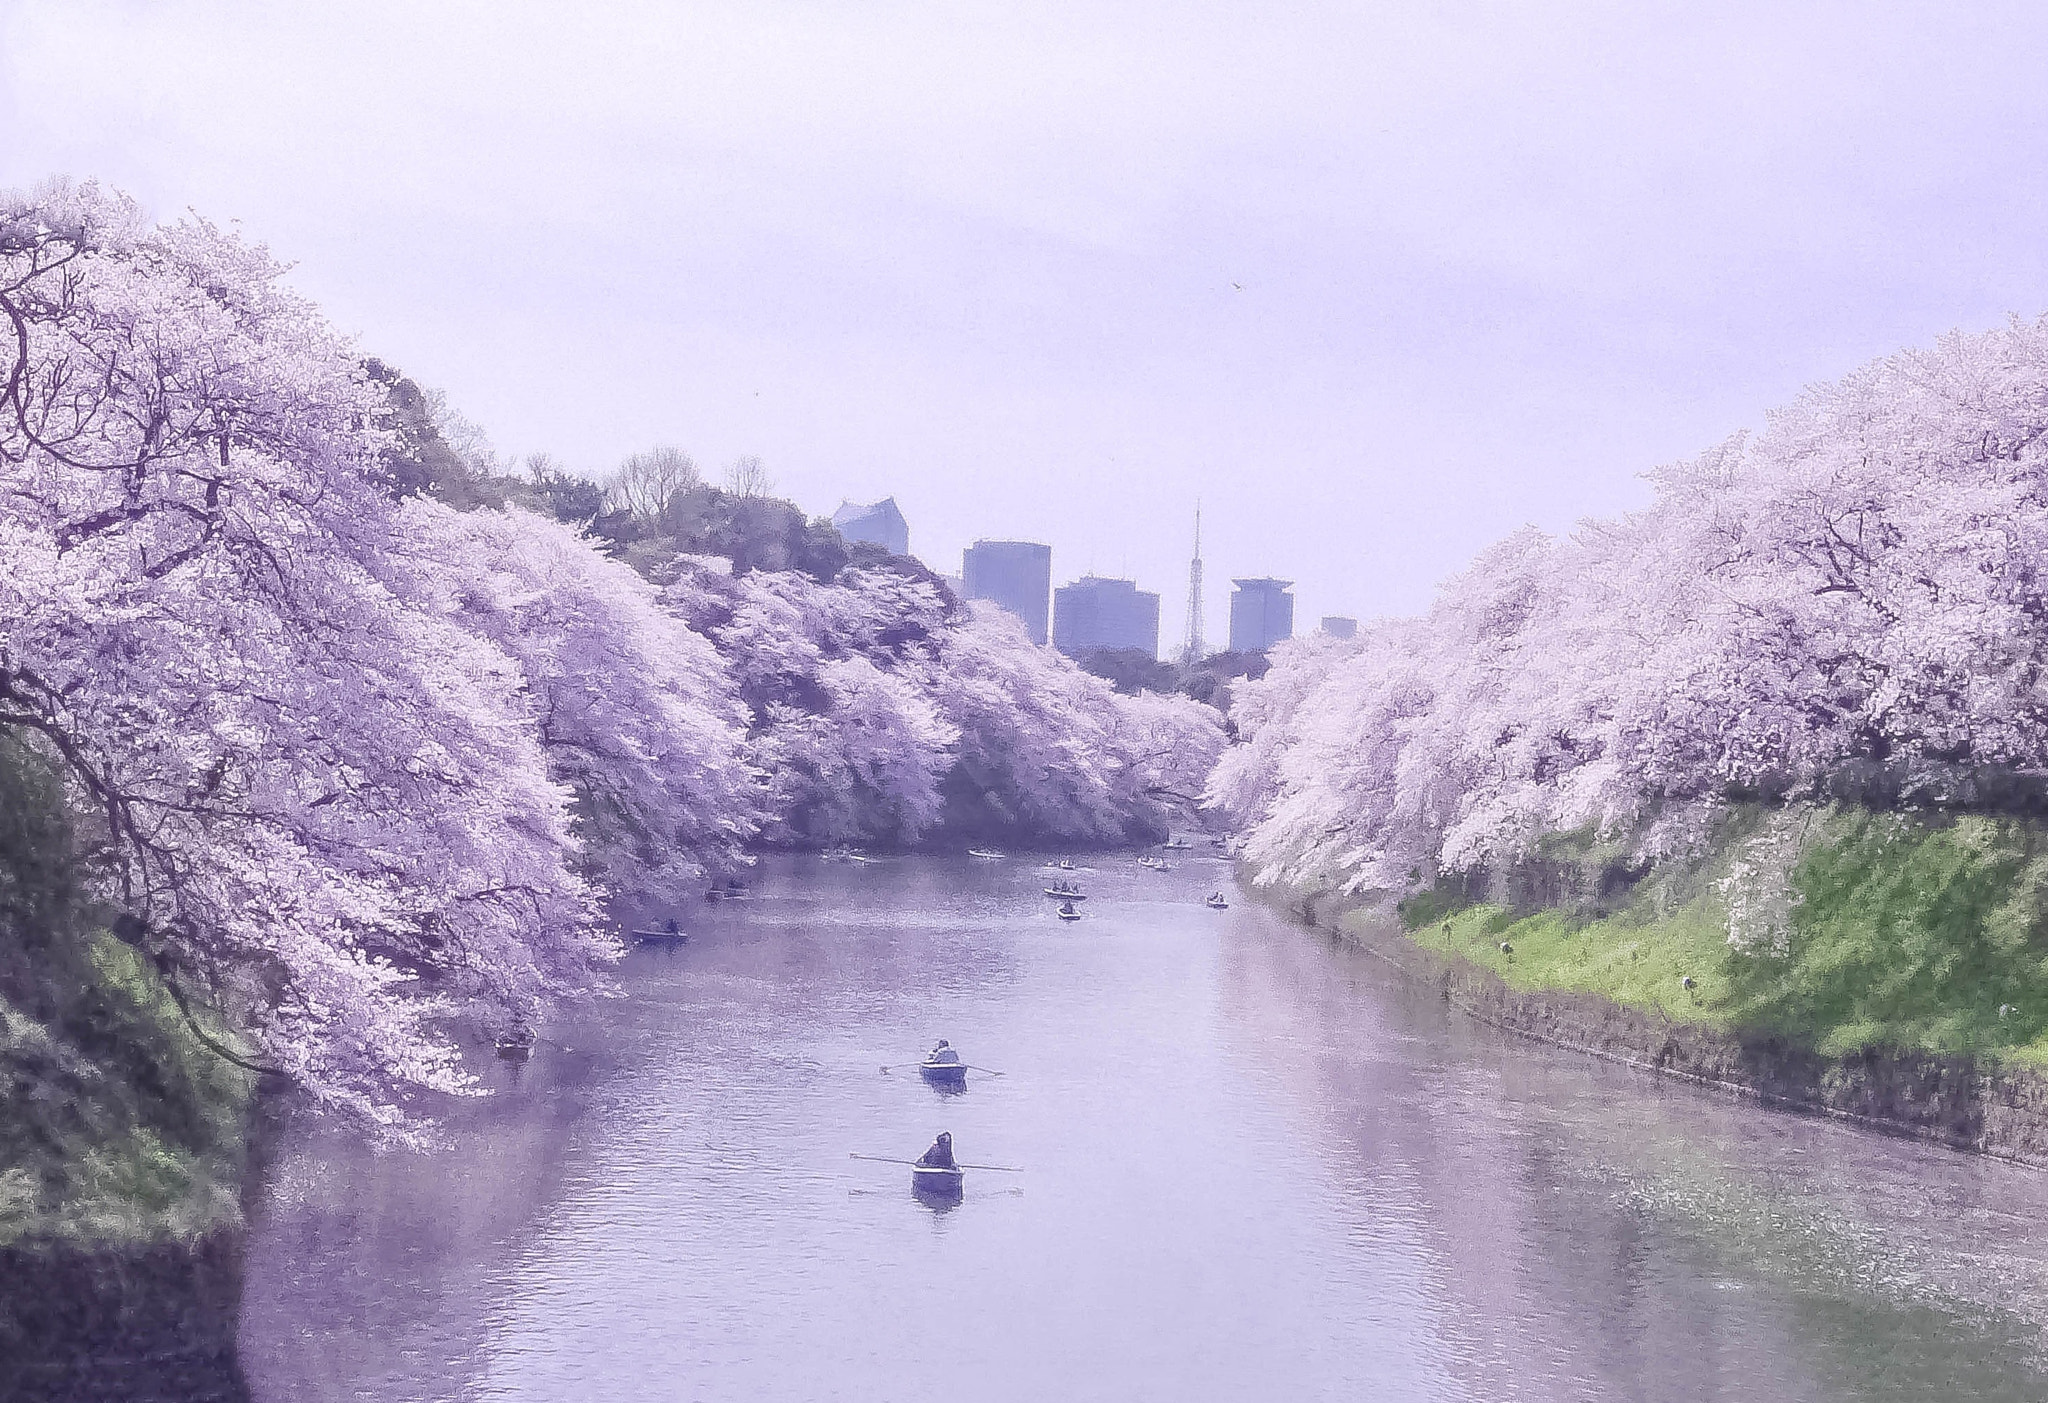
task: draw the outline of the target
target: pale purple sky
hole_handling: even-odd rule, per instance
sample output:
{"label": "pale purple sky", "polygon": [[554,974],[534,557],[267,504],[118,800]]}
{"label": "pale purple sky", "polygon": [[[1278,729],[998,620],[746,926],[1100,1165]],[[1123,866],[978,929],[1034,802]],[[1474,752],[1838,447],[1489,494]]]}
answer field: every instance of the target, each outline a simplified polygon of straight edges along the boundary
{"label": "pale purple sky", "polygon": [[783,490],[813,512],[893,493],[910,519],[913,551],[949,572],[977,535],[1050,540],[1057,577],[1120,572],[1163,594],[1166,645],[1181,634],[1190,511],[1205,501],[1210,637],[1221,633],[1229,575],[1296,578],[1299,618],[1414,610],[1480,547],[1527,521],[1554,530],[1646,500],[1638,472],[1704,449],[1814,381],[1943,332],[2048,310],[2048,22],[2029,6],[1609,4],[605,4],[0,0],[0,186],[98,176],[167,218],[190,206],[273,247],[342,329],[454,400],[507,454],[546,450],[588,472],[659,440],[682,444],[710,468],[759,453]]}

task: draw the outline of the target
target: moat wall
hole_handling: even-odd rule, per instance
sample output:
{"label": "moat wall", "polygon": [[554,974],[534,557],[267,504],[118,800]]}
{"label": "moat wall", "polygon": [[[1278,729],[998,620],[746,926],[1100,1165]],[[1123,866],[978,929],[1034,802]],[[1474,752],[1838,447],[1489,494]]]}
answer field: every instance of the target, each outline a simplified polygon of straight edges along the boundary
{"label": "moat wall", "polygon": [[1559,1046],[1788,1108],[1850,1119],[1885,1131],[2040,1167],[2048,1167],[2048,1078],[2027,1069],[1990,1065],[1977,1058],[1874,1049],[1829,1057],[1791,1038],[1767,1032],[1728,1031],[1627,1007],[1597,995],[1567,990],[1517,990],[1492,971],[1421,946],[1406,935],[1392,906],[1325,894],[1246,888],[1304,923],[1333,932],[1413,979],[1435,986],[1449,1005],[1489,1025]]}
{"label": "moat wall", "polygon": [[241,1300],[244,1229],[237,1224],[188,1241],[97,1247],[58,1243],[18,1243],[0,1248],[0,1399],[7,1403],[246,1403],[248,1395],[235,1354]]}

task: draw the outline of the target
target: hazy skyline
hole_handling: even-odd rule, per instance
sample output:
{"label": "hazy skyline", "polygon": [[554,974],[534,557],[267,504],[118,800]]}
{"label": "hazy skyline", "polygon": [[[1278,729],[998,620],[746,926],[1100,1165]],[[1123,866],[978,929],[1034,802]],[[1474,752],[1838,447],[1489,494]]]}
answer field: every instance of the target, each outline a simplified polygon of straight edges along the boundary
{"label": "hazy skyline", "polygon": [[1934,7],[1432,6],[1239,12],[1185,7],[638,6],[0,2],[0,184],[99,177],[168,218],[188,206],[270,245],[361,348],[442,389],[510,455],[542,450],[593,474],[657,440],[686,446],[709,471],[751,452],[808,512],[894,495],[922,558],[949,572],[977,536],[1051,541],[1055,575],[1124,574],[1163,596],[1162,644],[1179,640],[1193,499],[1203,498],[1209,637],[1222,637],[1230,576],[1294,578],[1300,619],[1414,609],[1481,547],[1527,521],[1554,531],[1646,501],[1640,472],[1709,447],[1809,384],[1906,345],[2048,309],[2043,99],[2023,78],[2048,32],[2032,12]]}

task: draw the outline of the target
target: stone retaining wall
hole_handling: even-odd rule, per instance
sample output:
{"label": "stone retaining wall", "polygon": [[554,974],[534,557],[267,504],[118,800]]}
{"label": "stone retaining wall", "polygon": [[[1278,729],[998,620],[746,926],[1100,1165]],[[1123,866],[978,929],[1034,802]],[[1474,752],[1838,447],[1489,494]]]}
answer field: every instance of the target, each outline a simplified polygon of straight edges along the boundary
{"label": "stone retaining wall", "polygon": [[1562,990],[1516,991],[1492,971],[1425,948],[1408,939],[1391,907],[1332,896],[1258,889],[1247,883],[1245,888],[1308,924],[1333,931],[1416,980],[1434,984],[1452,1007],[1495,1027],[1649,1071],[1677,1077],[1785,1107],[1855,1120],[1882,1130],[2040,1167],[2048,1167],[2048,1078],[2030,1071],[1986,1066],[1971,1058],[1875,1050],[1835,1059],[1774,1034],[1727,1032],[1629,1008],[1596,995]]}
{"label": "stone retaining wall", "polygon": [[243,1267],[243,1229],[235,1226],[192,1241],[90,1249],[60,1244],[21,1244],[0,1248],[0,1403],[247,1403],[248,1395],[235,1354]]}

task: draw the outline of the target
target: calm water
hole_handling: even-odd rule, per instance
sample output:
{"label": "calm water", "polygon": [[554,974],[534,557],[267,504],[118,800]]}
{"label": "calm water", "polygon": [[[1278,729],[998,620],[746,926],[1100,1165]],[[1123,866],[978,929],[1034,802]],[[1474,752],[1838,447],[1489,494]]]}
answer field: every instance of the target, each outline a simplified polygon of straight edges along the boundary
{"label": "calm water", "polygon": [[[1110,858],[1084,874],[1087,920],[1054,921],[1035,862],[914,859],[848,867],[789,860],[766,869],[761,900],[687,911],[697,942],[629,959],[620,996],[555,1029],[527,1067],[488,1066],[498,1096],[462,1107],[433,1153],[376,1154],[330,1137],[295,1146],[278,1167],[252,1248],[242,1342],[260,1403],[345,1400],[1918,1399],[2048,1397],[2041,1328],[2048,1311],[2048,1176],[1736,1102],[1497,1034],[1448,1011],[1375,961],[1242,902],[1219,914],[1198,904],[1227,872],[1200,858],[1159,876]],[[944,1127],[964,1161],[1023,1166],[1025,1174],[969,1173],[964,1202],[938,1210],[913,1198],[905,1169],[849,1159],[850,1152],[913,1157]],[[899,1069],[940,1035],[1004,1075],[946,1096]]]}

